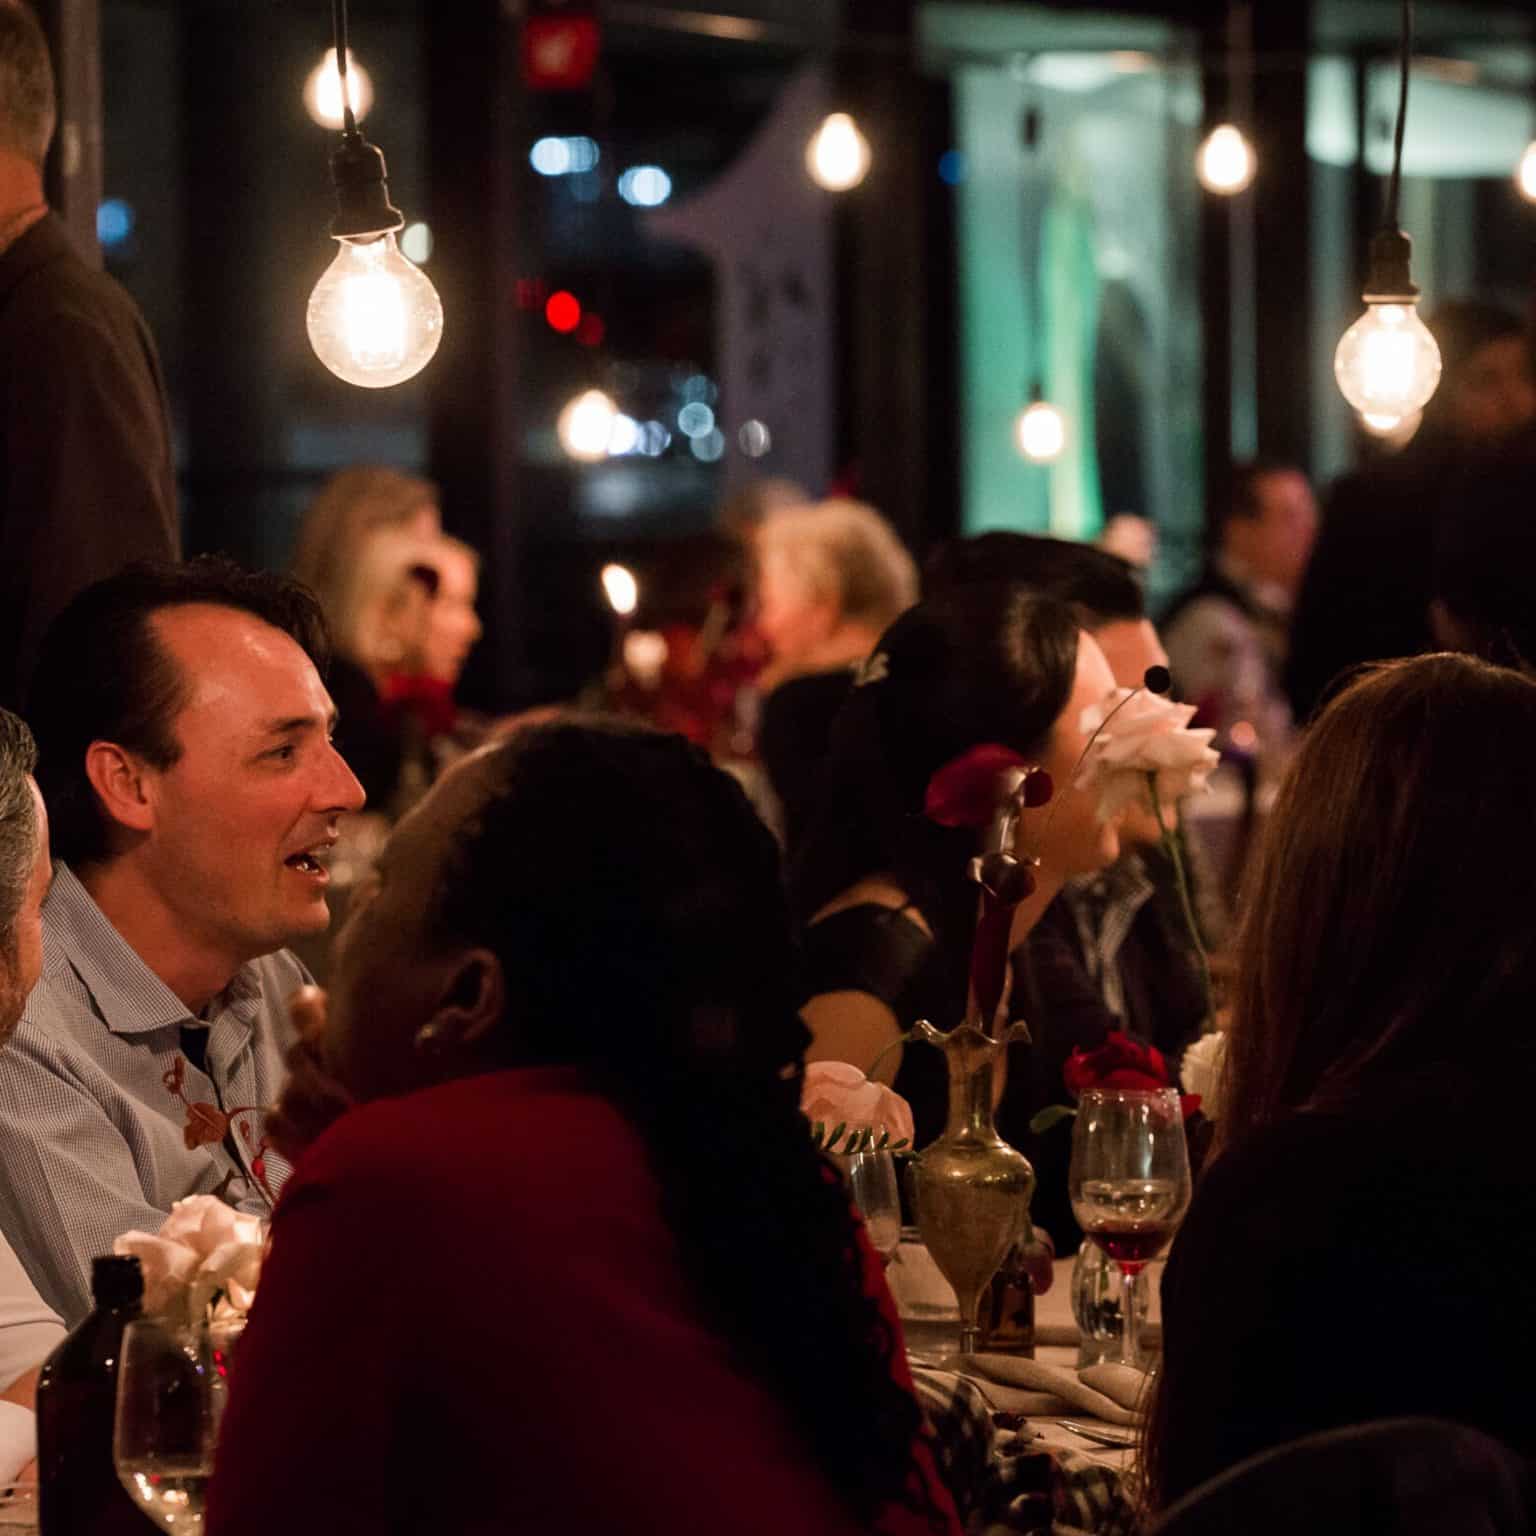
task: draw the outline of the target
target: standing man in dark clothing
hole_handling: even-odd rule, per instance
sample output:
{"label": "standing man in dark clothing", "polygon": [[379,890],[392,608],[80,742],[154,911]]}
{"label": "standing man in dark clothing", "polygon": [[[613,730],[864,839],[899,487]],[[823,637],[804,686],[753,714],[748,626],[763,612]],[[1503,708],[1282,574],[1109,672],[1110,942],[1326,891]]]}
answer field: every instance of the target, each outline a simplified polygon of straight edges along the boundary
{"label": "standing man in dark clothing", "polygon": [[1480,301],[1461,300],[1444,303],[1426,320],[1439,345],[1443,363],[1441,382],[1412,441],[1397,456],[1341,478],[1332,488],[1321,532],[1295,608],[1285,683],[1298,724],[1313,713],[1339,678],[1360,663],[1432,650],[1436,644],[1430,621],[1436,543],[1464,477],[1497,452],[1506,440],[1536,423],[1536,384],[1527,332],[1520,315]]}
{"label": "standing man in dark clothing", "polygon": [[43,630],[74,593],[136,559],[176,559],[180,552],[169,424],[158,359],[144,319],[119,284],[85,264],[43,196],[43,164],[56,122],[54,78],[44,36],[30,10],[17,0],[0,0],[0,708],[21,706]]}

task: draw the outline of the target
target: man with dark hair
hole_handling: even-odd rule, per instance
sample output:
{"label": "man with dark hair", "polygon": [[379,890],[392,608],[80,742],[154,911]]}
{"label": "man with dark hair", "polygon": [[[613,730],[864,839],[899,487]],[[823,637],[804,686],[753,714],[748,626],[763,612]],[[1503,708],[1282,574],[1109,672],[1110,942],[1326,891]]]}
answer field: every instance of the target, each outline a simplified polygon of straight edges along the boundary
{"label": "man with dark hair", "polygon": [[1323,528],[1296,605],[1284,684],[1298,722],[1308,719],[1355,667],[1369,661],[1418,654],[1437,646],[1429,621],[1437,543],[1460,513],[1463,477],[1536,426],[1536,381],[1526,320],[1520,313],[1475,298],[1443,301],[1425,320],[1439,347],[1443,366],[1439,385],[1405,448],[1341,478],[1330,488]]}
{"label": "man with dark hair", "polygon": [[[8,1039],[39,976],[42,958],[41,911],[51,878],[47,818],[32,775],[36,757],[32,735],[22,720],[0,707],[0,1045]],[[38,1367],[64,1335],[60,1322],[43,1302],[14,1252],[0,1239],[0,1484],[9,1485],[35,1454],[35,1427],[32,1414]]]}
{"label": "man with dark hair", "polygon": [[1434,553],[1433,599],[1428,613],[1435,643],[1442,649],[1470,652],[1492,662],[1536,675],[1536,518],[1536,436],[1527,434],[1511,443],[1504,452],[1465,474],[1452,491],[1454,514],[1440,519]]}
{"label": "man with dark hair", "polygon": [[43,165],[57,118],[53,76],[43,31],[22,0],[0,0],[0,379],[0,604],[0,705],[20,707],[44,629],[76,591],[134,559],[175,558],[179,544],[170,433],[158,359],[144,320],[121,287],[83,261],[43,196]]}
{"label": "man with dark hair", "polygon": [[0,1195],[0,1220],[44,1295],[70,1321],[87,1311],[89,1263],[127,1229],[156,1230],[175,1199],[208,1191],[259,1213],[275,1195],[288,1169],[265,1145],[261,1122],[282,1081],[282,1056],[292,1037],[286,1000],[308,976],[282,945],[327,926],[325,858],[343,813],[361,808],[363,793],[330,741],[335,714],[316,665],[324,662],[324,626],[312,597],[286,578],[246,573],[224,561],[200,560],[183,567],[136,565],[84,591],[65,609],[45,639],[33,692],[41,787],[52,818],[56,878],[44,912],[45,961],[0,1079],[0,1158],[9,1176]]}
{"label": "man with dark hair", "polygon": [[1318,530],[1318,506],[1306,474],[1293,464],[1261,459],[1235,467],[1218,527],[1216,551],[1198,581],[1177,598],[1160,622],[1175,683],[1184,698],[1200,707],[1198,723],[1215,727],[1226,744],[1245,750],[1285,745],[1291,722],[1281,685],[1292,612]]}
{"label": "man with dark hair", "polygon": [[1148,617],[1141,578],[1135,567],[1121,557],[1086,544],[1048,537],[996,531],[939,545],[924,566],[924,594],[932,594],[956,585],[993,580],[1014,581],[1073,605],[1103,651],[1117,680],[1133,676],[1138,684],[1147,668],[1168,663],[1160,640]]}

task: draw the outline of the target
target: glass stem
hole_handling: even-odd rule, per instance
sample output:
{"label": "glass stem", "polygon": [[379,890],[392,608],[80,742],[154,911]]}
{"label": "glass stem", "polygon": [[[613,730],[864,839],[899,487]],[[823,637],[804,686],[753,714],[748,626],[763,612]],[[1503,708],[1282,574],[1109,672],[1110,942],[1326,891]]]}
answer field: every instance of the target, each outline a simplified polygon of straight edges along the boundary
{"label": "glass stem", "polygon": [[960,1302],[961,1327],[960,1331],[959,1352],[964,1355],[974,1354],[978,1352],[980,1345],[979,1310],[981,1298],[978,1294],[967,1297],[957,1298]]}
{"label": "glass stem", "polygon": [[1138,1293],[1139,1265],[1125,1266],[1121,1265],[1122,1291],[1122,1361],[1131,1366],[1138,1366],[1140,1342],[1139,1336]]}

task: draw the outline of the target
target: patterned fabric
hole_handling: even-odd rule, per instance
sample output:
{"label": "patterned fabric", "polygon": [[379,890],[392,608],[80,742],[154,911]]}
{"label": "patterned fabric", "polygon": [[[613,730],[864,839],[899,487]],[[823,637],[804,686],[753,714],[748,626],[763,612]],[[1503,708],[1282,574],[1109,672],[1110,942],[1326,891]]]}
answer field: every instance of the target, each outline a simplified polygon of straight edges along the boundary
{"label": "patterned fabric", "polygon": [[[281,951],[245,966],[197,1020],[120,935],[67,867],[60,863],[44,912],[44,970],[0,1067],[0,1224],[44,1298],[71,1326],[89,1309],[90,1262],[127,1229],[157,1230],[174,1201],[195,1193],[215,1193],[244,1211],[266,1214],[258,1173],[275,1193],[288,1174],[288,1165],[261,1144],[262,1112],[274,1101],[284,1078],[283,1057],[293,1038],[286,1000],[309,976],[292,956]],[[183,1026],[207,1029],[206,1072],[189,1064],[180,1044]]]}
{"label": "patterned fabric", "polygon": [[1004,1536],[1008,1533],[1033,1533],[1037,1536],[1070,1536],[1079,1532],[1103,1536],[1128,1536],[1136,1529],[1136,1511],[1117,1471],[1066,1449],[1040,1447],[1019,1433],[997,1429],[988,1403],[975,1383],[956,1374],[914,1366],[912,1371],[915,1393],[933,1430],[940,1470],[954,1498],[964,1527],[971,1536]]}
{"label": "patterned fabric", "polygon": [[1132,930],[1138,914],[1156,892],[1140,857],[1131,852],[1102,872],[1076,878],[1064,887],[1064,899],[1073,916],[1087,970],[1103,996],[1107,1008],[1124,1024],[1129,1022],[1119,961],[1120,951]]}

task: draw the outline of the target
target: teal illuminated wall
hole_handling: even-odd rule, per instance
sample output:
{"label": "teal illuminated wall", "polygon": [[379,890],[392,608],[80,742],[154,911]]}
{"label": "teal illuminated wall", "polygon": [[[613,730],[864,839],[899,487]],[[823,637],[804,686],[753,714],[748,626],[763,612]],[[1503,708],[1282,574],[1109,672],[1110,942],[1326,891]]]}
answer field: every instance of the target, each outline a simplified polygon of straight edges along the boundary
{"label": "teal illuminated wall", "polygon": [[[1041,7],[943,7],[925,12],[929,51],[944,58],[954,87],[955,139],[966,168],[956,193],[960,285],[963,524],[968,532],[1005,527],[1091,539],[1114,512],[1139,512],[1157,523],[1165,552],[1155,585],[1167,591],[1198,559],[1203,510],[1200,462],[1200,335],[1196,258],[1197,189],[1191,172],[1200,116],[1197,76],[1187,60],[1172,57],[1173,38],[1162,26],[1110,17],[1062,18]],[[1055,465],[1032,465],[1017,450],[1013,427],[1037,368],[1044,393],[1068,419],[1067,448]]]}

